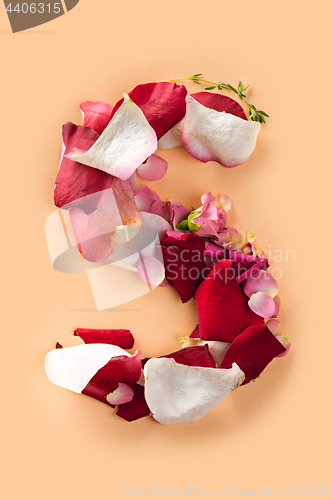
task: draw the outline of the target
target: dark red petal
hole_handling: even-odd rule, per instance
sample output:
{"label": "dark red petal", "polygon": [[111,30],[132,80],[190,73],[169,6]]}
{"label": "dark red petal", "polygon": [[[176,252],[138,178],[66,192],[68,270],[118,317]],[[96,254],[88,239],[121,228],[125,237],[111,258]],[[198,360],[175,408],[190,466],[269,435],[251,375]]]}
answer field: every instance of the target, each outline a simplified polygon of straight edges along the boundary
{"label": "dark red petal", "polygon": [[130,422],[149,415],[150,411],[147,405],[144,395],[144,387],[138,384],[134,384],[132,387],[134,394],[133,398],[130,402],[126,403],[120,405],[117,414],[120,417]]}
{"label": "dark red petal", "polygon": [[190,336],[190,338],[192,338],[196,339],[201,338],[200,333],[200,331],[199,324],[198,324],[193,331]]}
{"label": "dark red petal", "polygon": [[133,336],[129,330],[121,329],[103,329],[105,330],[79,328],[74,331],[74,335],[80,337],[86,344],[95,343],[102,343],[115,345],[120,347],[124,349],[131,349],[134,344],[134,340]]}
{"label": "dark red petal", "polygon": [[192,346],[183,348],[178,351],[161,357],[174,359],[177,363],[189,366],[195,366],[208,367],[215,368],[216,365],[213,357],[209,351],[208,345],[200,345],[198,346]]}
{"label": "dark red petal", "polygon": [[204,255],[205,251],[205,242],[201,237],[191,233],[181,234],[180,239],[168,235],[166,231],[166,236],[161,243],[165,269],[165,276],[168,282],[176,289],[180,296],[182,302],[186,302],[192,298],[196,290],[205,277],[205,273],[206,267]]}
{"label": "dark red petal", "polygon": [[109,404],[105,398],[105,396],[116,389],[120,381],[132,387],[133,383],[137,382],[140,377],[142,368],[139,350],[134,356],[121,356],[112,358],[110,361],[95,374],[82,392],[84,394],[99,400],[104,403]]}
{"label": "dark red petal", "polygon": [[[88,213],[94,211],[103,200],[107,190],[111,187],[113,177],[102,171],[71,160],[64,156],[68,153],[75,147],[83,151],[87,151],[92,146],[99,136],[93,129],[81,126],[77,126],[72,123],[68,123],[63,126],[63,140],[65,147],[64,155],[63,155],[55,182],[54,198],[54,202],[57,207],[67,209],[71,207],[76,207],[83,208]],[[101,194],[85,199],[86,196],[101,192]]]}
{"label": "dark red petal", "polygon": [[236,282],[239,283],[248,277],[256,269],[261,269],[266,270],[269,266],[268,259],[261,257],[256,257],[239,252],[235,251],[229,251],[229,255],[230,259],[234,260],[234,267],[236,271]]}
{"label": "dark red petal", "polygon": [[255,325],[248,328],[234,340],[226,353],[222,363],[221,368],[230,368],[234,361],[246,375],[243,385],[257,378],[272,359],[285,351],[283,346],[275,337],[265,325]]}
{"label": "dark red petal", "polygon": [[247,117],[242,107],[234,100],[224,95],[214,93],[206,92],[199,92],[199,93],[190,94],[195,100],[204,106],[208,108],[213,109],[220,112],[226,112],[232,114],[245,120],[247,120]]}
{"label": "dark red petal", "polygon": [[252,312],[248,306],[248,298],[243,291],[241,286],[237,284],[234,278],[235,272],[231,266],[233,261],[229,260],[220,260],[216,264],[207,277],[201,284],[195,294],[195,298],[197,305],[200,330],[200,337],[205,340],[215,340],[225,342],[231,342],[247,328],[247,327],[263,323],[263,318]]}
{"label": "dark red petal", "polygon": [[[154,129],[158,139],[183,118],[186,111],[185,99],[187,94],[187,90],[184,86],[169,82],[160,82],[156,83],[149,83],[138,85],[128,94],[132,101],[140,107],[150,125]],[[114,105],[112,117],[123,102],[123,98]]]}
{"label": "dark red petal", "polygon": [[100,135],[109,123],[111,119],[112,112],[112,108],[109,104],[102,102],[98,102],[84,101],[80,106],[80,108],[83,113],[84,118],[83,125],[89,127],[93,129]]}
{"label": "dark red petal", "polygon": [[62,349],[63,347],[58,341],[56,344],[56,347],[54,348],[58,349]]}

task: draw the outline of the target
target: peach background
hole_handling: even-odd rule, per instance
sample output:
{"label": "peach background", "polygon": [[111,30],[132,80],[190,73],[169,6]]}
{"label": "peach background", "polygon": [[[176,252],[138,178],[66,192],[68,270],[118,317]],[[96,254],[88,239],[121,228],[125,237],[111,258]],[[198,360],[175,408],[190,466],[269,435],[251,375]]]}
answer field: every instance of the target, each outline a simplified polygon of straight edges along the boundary
{"label": "peach background", "polygon": [[[279,487],[300,486],[322,488],[331,486],[332,424],[332,329],[330,320],[332,289],[332,174],[331,155],[332,131],[332,3],[328,0],[313,2],[252,0],[170,1],[82,0],[70,13],[46,25],[13,36],[4,9],[0,6],[1,96],[1,228],[2,232],[1,365],[2,396],[1,427],[1,498],[13,500],[79,500],[123,498],[123,488],[190,487],[236,489],[255,488],[257,498],[263,488],[272,487],[272,499]],[[203,192],[228,193],[235,203],[228,222],[243,231],[252,228],[261,247],[295,252],[295,261],[276,263],[284,273],[279,285],[283,305],[280,332],[292,340],[292,350],[286,358],[275,360],[258,381],[234,393],[198,423],[181,426],[161,426],[148,418],[129,424],[116,417],[108,407],[50,384],[43,371],[44,356],[57,340],[67,346],[80,342],[72,337],[74,327],[130,327],[144,355],[156,355],[177,348],[176,334],[190,332],[196,321],[193,304],[181,305],[171,290],[162,289],[110,311],[96,312],[86,275],[65,275],[53,271],[49,261],[44,232],[44,220],[53,210],[52,193],[61,139],[61,125],[68,120],[80,123],[79,103],[86,99],[114,102],[138,83],[187,76],[201,71],[208,79],[250,83],[249,100],[271,115],[259,136],[257,148],[246,165],[230,171],[217,164],[200,164],[181,149],[162,153],[170,162],[168,176],[155,185],[160,194],[197,207]]]}

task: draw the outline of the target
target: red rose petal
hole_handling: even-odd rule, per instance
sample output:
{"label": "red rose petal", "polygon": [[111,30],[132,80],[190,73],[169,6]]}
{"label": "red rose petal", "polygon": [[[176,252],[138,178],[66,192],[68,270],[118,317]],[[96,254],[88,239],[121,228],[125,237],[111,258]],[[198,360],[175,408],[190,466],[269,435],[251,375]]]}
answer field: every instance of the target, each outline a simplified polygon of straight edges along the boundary
{"label": "red rose petal", "polygon": [[[185,98],[187,94],[187,90],[184,86],[169,82],[160,82],[156,83],[149,83],[138,85],[128,94],[132,101],[141,109],[150,125],[154,129],[158,139],[163,135],[179,121],[184,117],[186,109]],[[112,116],[113,116],[124,100],[122,99],[116,103],[113,109]]]}
{"label": "red rose petal", "polygon": [[117,415],[125,420],[130,422],[144,417],[149,415],[150,411],[147,405],[144,395],[144,387],[136,383],[132,387],[134,394],[132,401],[120,405],[118,410]]}
{"label": "red rose petal", "polygon": [[240,286],[236,282],[234,278],[235,274],[234,270],[231,266],[233,261],[229,260],[220,260],[216,264],[207,277],[201,284],[195,294],[195,298],[197,305],[200,330],[200,337],[205,340],[216,340],[224,342],[231,342],[248,327],[258,324],[263,323],[263,318],[252,312],[248,306],[248,299]]}
{"label": "red rose petal", "polygon": [[209,350],[208,346],[206,345],[192,346],[183,348],[175,352],[161,357],[174,359],[177,363],[189,366],[195,366],[208,367],[215,368],[216,364],[214,359]]}
{"label": "red rose petal", "polygon": [[248,328],[234,340],[226,353],[220,368],[229,368],[235,362],[241,369],[245,373],[246,377],[243,383],[244,384],[256,379],[273,358],[281,354],[285,351],[285,347],[280,343],[265,325],[255,325]]}
{"label": "red rose petal", "polygon": [[98,102],[84,101],[80,106],[81,111],[83,115],[83,125],[89,127],[93,129],[100,135],[109,123],[111,119],[112,112],[112,108],[109,104],[102,102],[96,101]]}
{"label": "red rose petal", "polygon": [[224,95],[214,93],[206,92],[199,92],[199,93],[190,94],[196,101],[208,108],[213,109],[220,112],[226,112],[234,115],[247,121],[247,117],[242,107],[234,100]]}
{"label": "red rose petal", "polygon": [[[59,170],[55,181],[54,202],[57,207],[62,208],[78,207],[84,209],[87,214],[95,210],[103,200],[107,190],[111,187],[113,177],[106,173],[97,169],[82,164],[69,159],[65,155],[75,147],[79,148],[83,151],[87,151],[94,144],[98,137],[97,132],[90,128],[81,126],[77,126],[72,123],[68,123],[63,126],[63,141],[65,148],[64,154],[61,159]],[[102,192],[100,195],[86,197],[89,195]]]}
{"label": "red rose petal", "polygon": [[133,336],[129,330],[121,329],[89,329],[79,328],[74,331],[74,336],[79,336],[86,344],[95,343],[102,343],[115,345],[124,349],[131,349],[134,344],[134,340]]}
{"label": "red rose petal", "polygon": [[119,382],[125,383],[131,387],[140,378],[142,367],[140,356],[140,350],[132,356],[118,356],[113,358],[94,375],[81,393],[99,400],[104,403],[109,404],[106,399],[105,396],[117,388]]}
{"label": "red rose petal", "polygon": [[176,289],[180,296],[182,302],[186,302],[192,298],[199,285],[204,280],[205,266],[204,254],[205,252],[205,242],[201,237],[191,233],[183,234],[179,233],[181,238],[169,236],[167,231],[166,236],[161,244],[162,248],[165,270],[165,276],[168,282]]}

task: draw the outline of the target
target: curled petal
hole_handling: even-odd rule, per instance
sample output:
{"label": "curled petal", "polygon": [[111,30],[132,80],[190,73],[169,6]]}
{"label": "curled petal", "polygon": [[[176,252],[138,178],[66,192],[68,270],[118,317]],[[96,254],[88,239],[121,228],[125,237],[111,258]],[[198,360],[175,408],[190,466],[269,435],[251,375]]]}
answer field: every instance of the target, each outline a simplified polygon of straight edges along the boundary
{"label": "curled petal", "polygon": [[266,271],[262,270],[256,270],[251,273],[246,282],[244,286],[244,291],[249,298],[255,293],[259,292],[263,292],[267,294],[271,297],[275,297],[278,291],[277,283],[275,279],[271,274]]}
{"label": "curled petal", "polygon": [[96,343],[100,343],[111,344],[122,348],[123,349],[131,349],[134,344],[134,340],[133,336],[129,330],[121,329],[91,329],[77,328],[74,332],[74,336],[78,336],[87,344]]}
{"label": "curled petal", "polygon": [[220,112],[205,107],[190,96],[187,96],[187,109],[183,127],[183,142],[187,151],[193,156],[202,162],[215,161],[226,167],[234,167],[244,163],[253,151],[256,143],[256,138],[260,130],[260,125],[258,122],[248,121],[228,113]]}
{"label": "curled petal", "polygon": [[266,325],[272,333],[275,333],[280,323],[280,321],[276,319],[269,319],[266,323]]}
{"label": "curled petal", "polygon": [[291,342],[284,336],[276,336],[275,338],[280,342],[285,349],[285,351],[275,357],[282,357],[286,355],[289,351],[291,346]]}
{"label": "curled petal", "polygon": [[227,212],[231,210],[231,200],[229,196],[221,194],[219,199],[220,201],[221,206],[225,212]]}
{"label": "curled petal", "polygon": [[188,366],[176,363],[173,359],[163,358],[151,358],[144,367],[145,379],[145,398],[155,420],[163,424],[182,423],[194,422],[206,414],[226,397],[230,392],[238,387],[244,379],[244,374],[235,363],[230,370],[222,370],[204,367]]}
{"label": "curled petal", "polygon": [[169,206],[167,202],[162,202],[156,192],[152,190],[146,185],[135,197],[135,203],[139,211],[147,212],[158,215],[162,217],[168,221],[170,220],[170,210]]}
{"label": "curled petal", "polygon": [[275,304],[273,299],[267,294],[263,292],[259,292],[252,294],[249,300],[248,304],[251,310],[263,318],[268,319],[272,318],[274,314],[275,310]]}
{"label": "curled petal", "polygon": [[86,101],[80,104],[80,109],[82,113],[83,119],[83,125],[91,128],[97,132],[100,135],[109,123],[111,119],[112,112],[112,108],[109,104],[102,102],[96,102]]}
{"label": "curled petal", "polygon": [[221,368],[229,368],[234,362],[242,369],[246,376],[243,385],[257,378],[267,365],[271,362],[273,358],[283,353],[286,349],[281,344],[265,325],[255,325],[247,329],[233,341],[224,358]]}
{"label": "curled petal", "polygon": [[109,393],[106,397],[107,402],[112,405],[118,405],[126,403],[132,400],[134,396],[134,393],[132,389],[126,384],[122,383],[118,383],[118,387],[113,392]]}
{"label": "curled petal", "polygon": [[89,127],[77,126],[72,123],[68,123],[63,126],[62,132],[63,134],[63,148],[60,160],[59,170],[55,181],[54,198],[55,205],[60,208],[67,209],[75,206],[84,209],[86,213],[90,213],[96,209],[104,199],[106,192],[112,185],[113,177],[106,173],[67,158],[66,156],[73,148],[78,147],[84,151],[89,150],[99,137],[97,133]]}
{"label": "curled petal", "polygon": [[171,231],[172,229],[171,225],[162,217],[158,215],[151,213],[140,211],[139,214],[142,226],[149,227],[155,229],[159,237],[159,238],[161,242],[163,238],[166,231]]}
{"label": "curled petal", "polygon": [[191,94],[191,97],[204,106],[219,112],[229,113],[242,119],[247,120],[246,114],[241,106],[234,100],[224,95],[214,93],[210,92],[201,92],[197,93]]}
{"label": "curled petal", "polygon": [[175,231],[180,231],[177,229],[177,225],[182,221],[187,218],[191,211],[185,207],[181,204],[171,199],[168,199],[168,205],[170,208],[170,223]]}
{"label": "curled petal", "polygon": [[144,387],[137,383],[133,385],[134,398],[129,402],[125,403],[120,406],[117,415],[125,420],[130,422],[149,415],[150,411],[147,405],[146,401],[144,397]]}
{"label": "curled petal", "polygon": [[108,173],[123,180],[128,179],[147,157],[154,153],[157,148],[157,139],[154,131],[147,121],[140,108],[125,94],[124,101],[106,128],[94,144],[86,153],[74,148],[72,152],[66,156],[71,159],[96,168]]}
{"label": "curled petal", "polygon": [[[131,99],[143,112],[148,122],[154,130],[158,139],[159,139],[170,129],[184,117],[186,108],[185,99],[187,92],[185,86],[169,82],[160,82],[156,83],[152,82],[136,86],[128,95]],[[120,100],[113,109],[114,114],[122,104],[123,100]]]}
{"label": "curled petal", "polygon": [[168,165],[167,161],[155,154],[153,154],[147,159],[145,163],[138,167],[137,171],[141,178],[148,181],[155,181],[163,178],[167,171]]}
{"label": "curled petal", "polygon": [[164,267],[162,263],[157,259],[153,257],[147,256],[143,256],[140,260],[137,267],[139,276],[144,282],[154,286],[158,285],[164,280],[165,276]]}
{"label": "curled petal", "polygon": [[273,298],[275,306],[275,310],[273,316],[275,319],[278,316],[281,304],[280,300],[278,296],[276,296]]}
{"label": "curled petal", "polygon": [[214,358],[210,352],[208,345],[201,344],[203,345],[197,345],[185,347],[176,352],[170,354],[162,357],[166,358],[170,358],[174,359],[178,363],[183,364],[189,366],[195,366],[208,367],[215,368],[215,362]]}

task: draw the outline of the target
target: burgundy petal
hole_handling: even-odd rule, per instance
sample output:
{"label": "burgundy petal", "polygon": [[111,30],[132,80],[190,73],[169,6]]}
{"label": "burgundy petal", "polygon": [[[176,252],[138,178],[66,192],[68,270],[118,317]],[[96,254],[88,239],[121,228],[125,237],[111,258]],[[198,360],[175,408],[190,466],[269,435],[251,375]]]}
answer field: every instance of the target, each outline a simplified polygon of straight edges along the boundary
{"label": "burgundy petal", "polygon": [[216,111],[229,113],[239,117],[247,121],[247,117],[242,107],[234,100],[224,95],[208,92],[199,92],[199,93],[190,94],[195,100],[204,106],[208,108],[213,109]]}
{"label": "burgundy petal", "polygon": [[100,135],[109,123],[111,119],[112,112],[112,108],[109,104],[102,102],[98,102],[84,101],[80,106],[81,111],[83,115],[83,125],[89,127],[93,129]]}
{"label": "burgundy petal", "polygon": [[79,328],[74,331],[74,335],[80,337],[86,344],[93,343],[103,343],[115,345],[120,347],[124,349],[131,349],[134,344],[134,338],[129,330],[121,329],[89,329]]}
{"label": "burgundy petal", "polygon": [[234,270],[231,266],[233,261],[229,260],[220,260],[216,264],[207,277],[201,284],[195,294],[198,312],[200,331],[200,337],[205,340],[216,340],[224,342],[231,342],[248,327],[258,324],[263,323],[263,318],[252,312],[248,306],[248,299],[241,287],[234,279],[235,274]]}
{"label": "burgundy petal", "polygon": [[247,278],[252,275],[255,270],[260,269],[266,270],[269,266],[268,260],[263,257],[257,257],[240,252],[231,250],[229,252],[230,259],[234,260],[234,267],[236,270],[237,277],[236,278],[236,282],[239,283]]}
{"label": "burgundy petal", "polygon": [[[63,141],[65,149],[61,159],[58,173],[55,181],[54,202],[57,207],[66,209],[72,207],[77,207],[84,208],[85,212],[89,213],[95,210],[103,200],[107,190],[111,187],[113,177],[102,171],[71,160],[65,156],[68,153],[75,147],[83,151],[87,151],[94,144],[98,137],[97,132],[90,128],[81,126],[77,126],[72,123],[68,123],[63,126]],[[92,197],[92,193],[101,193]]]}
{"label": "burgundy petal", "polygon": [[109,404],[106,399],[105,396],[116,389],[119,382],[125,383],[131,387],[139,380],[141,374],[142,366],[140,356],[140,351],[136,351],[138,352],[132,356],[118,356],[113,358],[94,375],[81,393],[99,400],[104,403]]}
{"label": "burgundy petal", "polygon": [[199,324],[198,324],[193,331],[190,336],[190,338],[199,339],[200,337],[201,339],[200,330]]}
{"label": "burgundy petal", "polygon": [[132,388],[134,392],[134,396],[131,402],[120,405],[118,410],[117,415],[125,420],[130,422],[149,415],[150,411],[147,405],[144,395],[144,387],[136,383]]}
{"label": "burgundy petal", "polygon": [[205,261],[204,257],[205,249],[205,242],[201,237],[191,233],[183,234],[178,232],[176,237],[169,236],[167,231],[166,236],[161,244],[162,248],[165,270],[165,275],[168,282],[175,287],[181,298],[182,302],[186,302],[192,298],[196,290],[205,276]]}
{"label": "burgundy petal", "polygon": [[241,369],[245,373],[246,377],[243,383],[244,384],[256,379],[273,358],[281,354],[285,351],[285,347],[281,344],[265,325],[256,325],[247,328],[244,332],[235,339],[226,353],[222,363],[221,368],[229,368],[235,362]]}
{"label": "burgundy petal", "polygon": [[[158,139],[163,135],[179,121],[184,117],[186,109],[185,98],[187,94],[187,90],[184,86],[169,82],[160,82],[156,83],[147,83],[136,86],[128,95],[135,104],[140,107],[150,125],[154,129]],[[112,116],[113,116],[124,100],[122,99],[116,103],[113,109]]]}
{"label": "burgundy petal", "polygon": [[208,346],[206,344],[204,345],[194,346],[183,348],[175,352],[161,357],[174,359],[177,363],[189,366],[195,366],[208,367],[215,368],[215,361],[209,350]]}

